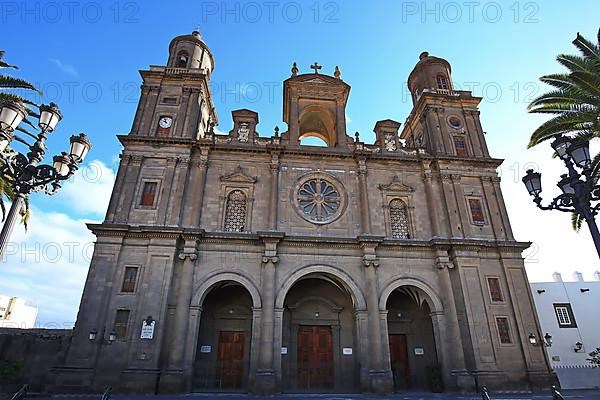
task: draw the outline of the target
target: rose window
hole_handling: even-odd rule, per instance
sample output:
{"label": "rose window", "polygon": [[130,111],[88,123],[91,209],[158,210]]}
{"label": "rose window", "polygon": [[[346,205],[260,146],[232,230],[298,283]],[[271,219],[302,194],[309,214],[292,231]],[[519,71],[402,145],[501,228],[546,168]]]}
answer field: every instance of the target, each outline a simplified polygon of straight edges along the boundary
{"label": "rose window", "polygon": [[301,215],[306,219],[314,223],[323,224],[331,222],[341,214],[343,203],[343,197],[335,185],[325,178],[320,177],[316,177],[307,180],[301,183],[298,188],[295,195],[296,204]]}

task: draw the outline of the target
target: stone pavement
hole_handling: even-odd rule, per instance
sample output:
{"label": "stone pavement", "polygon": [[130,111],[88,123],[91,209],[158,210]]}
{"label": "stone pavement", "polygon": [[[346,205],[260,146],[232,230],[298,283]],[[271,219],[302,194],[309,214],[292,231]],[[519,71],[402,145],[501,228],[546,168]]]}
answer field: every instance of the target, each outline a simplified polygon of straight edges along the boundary
{"label": "stone pavement", "polygon": [[[419,400],[433,399],[444,400],[481,400],[480,396],[476,394],[447,394],[413,393],[399,393],[388,396],[382,396],[351,394],[290,394],[267,397],[268,398],[242,394],[198,393],[183,395],[111,395],[111,400],[235,400],[305,400]],[[490,393],[491,399],[496,400],[523,400],[527,399],[538,400],[552,399],[550,392],[545,393]],[[600,390],[570,391],[566,390],[561,392],[566,399],[600,400]],[[93,396],[78,396],[57,395],[46,398],[37,398],[41,400],[81,400],[100,399],[101,395]]]}

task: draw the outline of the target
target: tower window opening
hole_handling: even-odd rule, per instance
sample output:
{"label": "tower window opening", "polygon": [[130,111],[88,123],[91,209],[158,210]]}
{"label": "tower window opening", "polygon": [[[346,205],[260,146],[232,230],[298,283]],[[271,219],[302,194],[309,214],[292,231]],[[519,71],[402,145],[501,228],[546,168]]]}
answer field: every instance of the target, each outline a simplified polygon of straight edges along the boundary
{"label": "tower window opening", "polygon": [[438,75],[436,78],[437,84],[437,89],[440,90],[445,90],[445,91],[449,90],[449,86],[448,81],[446,77],[442,75]]}
{"label": "tower window opening", "polygon": [[180,52],[177,57],[177,67],[180,68],[187,68],[189,56],[188,56],[187,52]]}

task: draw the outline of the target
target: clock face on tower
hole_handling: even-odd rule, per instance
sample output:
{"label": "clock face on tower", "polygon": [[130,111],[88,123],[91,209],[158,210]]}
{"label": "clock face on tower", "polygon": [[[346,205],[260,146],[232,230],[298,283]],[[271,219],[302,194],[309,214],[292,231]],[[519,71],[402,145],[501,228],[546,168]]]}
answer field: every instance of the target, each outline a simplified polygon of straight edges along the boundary
{"label": "clock face on tower", "polygon": [[173,121],[171,117],[161,117],[159,121],[159,124],[160,128],[167,129],[171,127]]}

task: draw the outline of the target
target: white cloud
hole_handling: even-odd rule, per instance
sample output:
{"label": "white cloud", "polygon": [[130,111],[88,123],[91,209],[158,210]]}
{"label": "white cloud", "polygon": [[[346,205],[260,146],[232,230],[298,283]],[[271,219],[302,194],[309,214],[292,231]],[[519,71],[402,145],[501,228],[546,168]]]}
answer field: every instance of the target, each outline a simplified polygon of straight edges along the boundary
{"label": "white cloud", "polygon": [[55,197],[64,204],[69,204],[73,211],[83,215],[91,214],[94,216],[104,216],[109,202],[115,179],[115,172],[101,161],[95,160],[84,165],[75,173],[73,177],[63,184],[63,187]]}
{"label": "white cloud", "polygon": [[49,61],[57,67],[63,72],[69,75],[73,76],[77,76],[78,73],[74,66],[64,63],[60,60],[55,58],[50,58]]}
{"label": "white cloud", "polygon": [[[86,227],[86,222],[99,222],[104,215],[109,201],[115,177],[114,172],[101,162],[96,160],[80,168],[72,179],[64,183],[63,187],[53,200],[61,204],[70,204],[69,215],[59,212],[46,212],[32,205],[28,231],[21,225],[16,226],[2,263],[2,278],[0,282],[0,294],[21,297],[39,308],[38,325],[45,327],[69,327],[75,320],[93,249],[95,237]],[[72,214],[84,216],[79,218]]]}
{"label": "white cloud", "polygon": [[0,294],[24,298],[31,304],[40,308],[36,326],[49,327],[70,327],[75,320],[93,249],[94,237],[84,224],[90,220],[74,219],[63,213],[45,212],[32,206],[28,232],[22,225],[16,226],[6,252],[5,258],[2,262],[2,278],[0,282]]}

